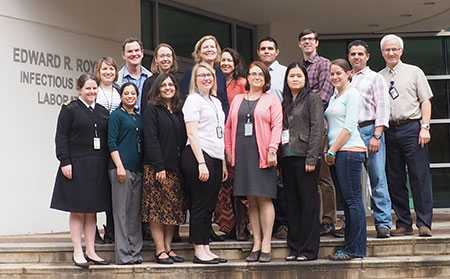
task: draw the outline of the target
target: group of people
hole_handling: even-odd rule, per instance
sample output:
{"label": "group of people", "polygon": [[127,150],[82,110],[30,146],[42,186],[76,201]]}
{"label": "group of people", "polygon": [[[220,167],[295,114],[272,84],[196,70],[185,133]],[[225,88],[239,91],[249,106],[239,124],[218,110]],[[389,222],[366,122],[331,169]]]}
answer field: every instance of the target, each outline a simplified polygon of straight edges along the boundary
{"label": "group of people", "polygon": [[[204,36],[196,44],[192,53],[195,65],[179,79],[175,76],[178,69],[175,49],[164,42],[155,48],[150,71],[142,67],[143,47],[140,41],[132,38],[124,41],[122,56],[126,64],[119,70],[113,58],[105,57],[98,60],[94,75],[82,74],[77,81],[78,99],[62,107],[58,120],[55,140],[57,157],[60,162],[51,204],[52,208],[70,212],[70,233],[74,248],[73,263],[80,267],[110,263],[95,252],[96,212],[107,211],[107,231],[114,232],[115,264],[142,264],[143,222],[149,228],[155,245],[155,261],[163,265],[185,261],[170,248],[178,225],[183,224],[189,211],[189,237],[194,249],[193,263],[214,264],[228,262],[210,250],[212,223],[216,223],[225,235],[239,240],[251,233],[253,245],[246,262],[271,262],[271,237],[287,230],[288,261],[308,261],[317,259],[321,235],[336,233],[336,188],[342,196],[344,210],[344,245],[329,257],[333,260],[349,260],[366,256],[367,229],[361,182],[362,168],[366,167],[369,174],[374,218],[378,238],[413,234],[406,179],[408,175],[416,213],[416,222],[420,236],[431,236],[432,197],[427,145],[430,140],[431,90],[424,74],[419,68],[402,62],[403,40],[392,33],[383,37],[379,45],[387,66],[378,74],[366,66],[371,53],[366,42],[357,39],[348,45],[348,58],[330,61],[318,55],[319,38],[315,30],[307,29],[298,34],[298,43],[303,58],[284,67],[277,60],[280,51],[277,41],[271,37],[263,37],[257,44],[258,61],[251,62],[244,73],[240,55],[231,48],[222,49],[214,36]],[[397,215],[396,229],[392,230],[391,207]],[[82,234],[87,252],[82,249]]]}

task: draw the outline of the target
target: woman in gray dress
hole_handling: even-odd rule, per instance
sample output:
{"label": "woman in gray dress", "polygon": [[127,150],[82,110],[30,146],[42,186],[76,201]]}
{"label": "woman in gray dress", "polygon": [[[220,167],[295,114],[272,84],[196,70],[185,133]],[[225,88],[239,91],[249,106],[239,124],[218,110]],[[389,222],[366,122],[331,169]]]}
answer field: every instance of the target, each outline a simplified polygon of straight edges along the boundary
{"label": "woman in gray dress", "polygon": [[250,262],[267,262],[271,260],[271,241],[274,218],[274,210],[272,199],[276,199],[276,190],[277,176],[275,167],[277,163],[277,151],[282,129],[282,109],[279,100],[267,92],[270,87],[270,76],[267,67],[262,63],[257,61],[250,64],[247,76],[246,94],[236,95],[231,105],[226,126],[226,152],[230,165],[235,167],[234,196],[246,196],[249,202],[249,218],[253,233],[254,242],[252,251],[246,260]]}

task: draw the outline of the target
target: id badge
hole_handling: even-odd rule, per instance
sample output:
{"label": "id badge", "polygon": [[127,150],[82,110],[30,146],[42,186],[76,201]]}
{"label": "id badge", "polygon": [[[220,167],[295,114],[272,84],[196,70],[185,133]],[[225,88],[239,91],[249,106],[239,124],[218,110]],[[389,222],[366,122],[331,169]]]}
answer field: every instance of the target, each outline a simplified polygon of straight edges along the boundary
{"label": "id badge", "polygon": [[290,143],[289,142],[289,129],[285,129],[287,130],[283,130],[281,136],[281,143],[284,144]]}
{"label": "id badge", "polygon": [[137,143],[137,152],[140,153],[141,153],[141,143],[139,140]]}
{"label": "id badge", "polygon": [[389,91],[389,93],[393,100],[394,100],[399,97],[399,94],[396,88],[394,87],[392,87]]}
{"label": "id badge", "polygon": [[94,137],[93,142],[94,151],[95,150],[100,150],[101,147],[100,142],[100,138],[98,137]]}
{"label": "id badge", "polygon": [[247,136],[252,136],[253,132],[253,126],[251,122],[248,122],[244,124],[244,136],[249,137]]}
{"label": "id badge", "polygon": [[222,127],[218,126],[217,125],[216,130],[217,138],[221,139],[222,137],[223,139],[223,131]]}

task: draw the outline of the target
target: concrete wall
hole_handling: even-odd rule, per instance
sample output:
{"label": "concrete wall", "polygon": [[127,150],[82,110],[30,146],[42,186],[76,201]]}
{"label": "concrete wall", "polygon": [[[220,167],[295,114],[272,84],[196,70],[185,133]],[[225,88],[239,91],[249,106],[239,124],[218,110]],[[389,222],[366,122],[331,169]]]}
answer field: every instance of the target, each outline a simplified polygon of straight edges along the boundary
{"label": "concrete wall", "polygon": [[[2,40],[0,47],[0,59],[3,71],[0,80],[3,102],[0,116],[2,123],[0,174],[0,235],[64,231],[68,230],[68,214],[49,209],[54,180],[58,165],[55,155],[54,136],[57,117],[61,102],[76,96],[75,80],[82,72],[91,71],[95,60],[102,56],[114,56],[121,65],[121,42],[126,36],[140,36],[140,1],[98,0],[94,1],[84,0],[73,1],[67,0],[3,0],[0,6],[0,36]],[[53,85],[43,85],[43,80],[38,81],[36,77],[44,75],[58,76],[64,83]],[[30,58],[31,53],[38,56],[36,61]],[[34,76],[32,82],[27,80]]]}

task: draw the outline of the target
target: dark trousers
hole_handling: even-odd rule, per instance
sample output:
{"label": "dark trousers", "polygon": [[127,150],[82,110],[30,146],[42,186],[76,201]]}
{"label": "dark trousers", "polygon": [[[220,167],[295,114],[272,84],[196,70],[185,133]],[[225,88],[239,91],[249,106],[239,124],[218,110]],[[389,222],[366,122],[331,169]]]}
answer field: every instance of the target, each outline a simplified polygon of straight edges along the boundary
{"label": "dark trousers", "polygon": [[305,172],[305,157],[286,157],[281,160],[283,179],[287,194],[287,208],[288,230],[287,243],[290,250],[294,251],[299,256],[304,256],[310,259],[316,259],[318,256],[320,240],[320,224],[319,220],[320,206],[319,195],[317,185],[320,163],[316,164],[316,169],[312,172]]}
{"label": "dark trousers", "polygon": [[273,230],[275,233],[278,231],[279,227],[283,225],[286,226],[288,225],[287,208],[287,192],[285,184],[281,177],[278,178],[277,193],[277,199],[273,201],[275,213],[275,218]]}
{"label": "dark trousers", "polygon": [[182,170],[184,177],[186,191],[189,197],[189,210],[190,214],[189,223],[189,235],[192,243],[198,245],[208,245],[213,214],[218,200],[218,195],[221,183],[222,175],[222,161],[208,156],[204,151],[203,154],[209,173],[209,178],[205,183],[199,180],[198,164],[189,144],[184,150],[182,154]]}
{"label": "dark trousers", "polygon": [[431,228],[432,222],[432,213],[433,205],[431,179],[427,146],[422,148],[418,143],[418,138],[420,130],[420,121],[413,121],[397,127],[391,127],[386,132],[386,147],[387,153],[386,168],[389,190],[393,207],[397,217],[396,227],[412,228],[412,219],[409,204],[408,189],[406,184],[407,180],[406,166],[408,170],[409,184],[411,189],[416,215],[416,225]]}
{"label": "dark trousers", "polygon": [[365,159],[365,152],[358,152],[340,151],[336,153],[336,158],[335,165],[331,167],[331,172],[334,182],[342,197],[344,204],[345,226],[345,233],[344,252],[355,257],[365,257],[367,252],[367,233],[365,211],[362,197],[361,176],[363,163]]}

